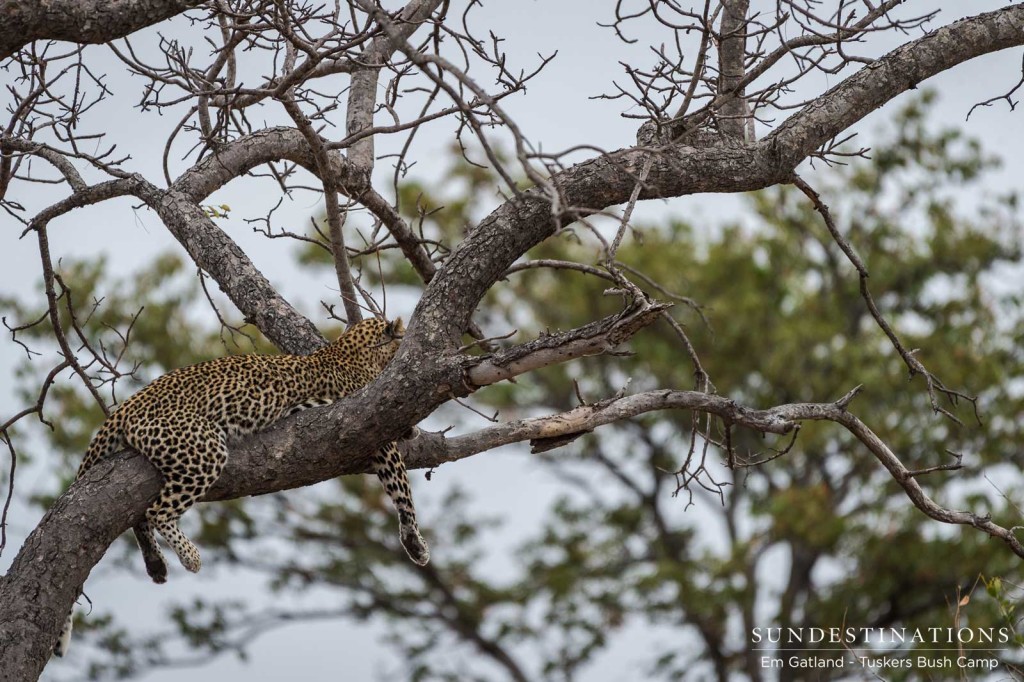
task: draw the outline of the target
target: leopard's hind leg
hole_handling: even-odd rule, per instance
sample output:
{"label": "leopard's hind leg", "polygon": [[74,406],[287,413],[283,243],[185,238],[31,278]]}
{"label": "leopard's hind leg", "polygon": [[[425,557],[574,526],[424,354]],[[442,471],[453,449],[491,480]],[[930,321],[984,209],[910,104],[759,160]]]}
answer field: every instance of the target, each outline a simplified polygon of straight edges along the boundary
{"label": "leopard's hind leg", "polygon": [[[137,538],[144,554],[148,570],[158,569],[155,564],[159,551],[156,547],[153,531],[159,532],[175,552],[183,566],[192,573],[200,570],[201,561],[198,549],[178,528],[179,518],[198,501],[218,478],[227,460],[226,440],[223,431],[211,421],[196,415],[179,415],[171,419],[158,420],[136,433],[126,433],[127,440],[150,460],[163,476],[164,482],[159,497],[147,511],[145,524],[137,528]],[[174,438],[161,438],[170,433],[176,434]]]}
{"label": "leopard's hind leg", "polygon": [[430,556],[428,546],[419,533],[414,505],[412,499],[407,472],[400,452],[394,443],[389,443],[376,453],[373,460],[375,472],[392,501],[398,513],[400,525],[400,535],[402,544],[412,561],[421,566],[428,564]]}

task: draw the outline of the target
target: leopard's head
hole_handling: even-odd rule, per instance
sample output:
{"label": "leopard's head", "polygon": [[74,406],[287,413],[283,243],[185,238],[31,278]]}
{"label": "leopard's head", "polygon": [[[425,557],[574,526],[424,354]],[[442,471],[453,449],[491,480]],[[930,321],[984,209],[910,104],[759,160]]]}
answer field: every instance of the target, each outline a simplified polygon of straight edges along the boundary
{"label": "leopard's head", "polygon": [[393,321],[373,318],[361,321],[343,333],[336,343],[352,351],[359,359],[371,364],[379,370],[383,369],[394,356],[405,333],[405,329],[402,319],[398,318]]}

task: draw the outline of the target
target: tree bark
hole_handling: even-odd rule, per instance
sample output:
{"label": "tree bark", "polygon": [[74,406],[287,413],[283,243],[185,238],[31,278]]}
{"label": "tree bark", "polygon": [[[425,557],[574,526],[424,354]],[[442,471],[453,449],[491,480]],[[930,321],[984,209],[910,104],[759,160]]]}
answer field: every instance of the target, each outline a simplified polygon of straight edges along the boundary
{"label": "tree bark", "polygon": [[62,40],[76,43],[99,44],[123,37],[138,30],[160,22],[193,7],[203,4],[204,0],[0,0],[0,60],[5,59],[25,45],[39,39]]}
{"label": "tree bark", "polygon": [[[1024,43],[1024,6],[1016,5],[954,23],[908,43],[857,72],[803,108],[761,142],[696,149],[676,146],[622,150],[573,166],[550,178],[562,205],[575,209],[554,211],[549,194],[536,188],[506,202],[480,223],[450,255],[427,286],[396,358],[373,385],[326,409],[302,413],[232,447],[232,459],[207,500],[270,492],[313,483],[342,474],[369,471],[368,454],[383,442],[398,437],[450,397],[468,393],[467,371],[480,362],[456,354],[459,340],[481,298],[517,258],[587,210],[603,210],[628,201],[645,161],[651,161],[640,199],[673,197],[703,192],[751,191],[791,180],[796,166],[822,145],[888,101],[932,75],[977,56]],[[89,572],[115,538],[138,519],[157,491],[160,477],[139,455],[123,454],[95,467],[55,503],[22,547],[7,575],[0,579],[0,662],[0,680],[35,680],[41,672],[61,623]],[[197,228],[219,239],[195,214],[195,201],[267,159],[301,159],[310,168],[310,152],[297,131],[273,129],[250,136],[250,143],[262,136],[266,144],[229,144],[213,159],[182,176],[157,206],[163,220],[189,244]],[[286,308],[246,297],[249,285],[260,281],[258,272],[203,265],[232,299],[277,343],[299,352],[323,342]],[[798,412],[774,415],[779,418],[833,419],[862,439],[926,513],[951,523],[966,523],[998,535],[990,521],[936,507],[895,459],[856,418],[825,405]],[[224,242],[194,248],[205,259],[227,258],[232,247]],[[433,466],[445,459],[439,454],[410,453],[411,466]],[[349,182],[355,177],[336,154],[331,166]],[[290,342],[283,328],[290,327],[298,336]],[[18,3],[5,3],[0,9],[9,12]]]}

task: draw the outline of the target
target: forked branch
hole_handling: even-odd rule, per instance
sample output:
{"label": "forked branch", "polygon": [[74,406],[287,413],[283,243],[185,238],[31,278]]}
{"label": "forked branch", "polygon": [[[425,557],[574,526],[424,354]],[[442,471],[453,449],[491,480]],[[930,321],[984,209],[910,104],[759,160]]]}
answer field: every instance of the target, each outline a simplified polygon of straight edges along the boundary
{"label": "forked branch", "polygon": [[404,445],[408,466],[419,468],[435,467],[439,462],[451,462],[512,443],[548,441],[594,430],[598,427],[650,412],[671,409],[689,410],[717,417],[730,426],[739,426],[759,432],[783,435],[794,432],[805,421],[830,421],[840,425],[857,438],[886,469],[916,507],[929,517],[943,523],[970,526],[1004,542],[1018,556],[1024,558],[1024,547],[1014,529],[994,523],[989,514],[948,509],[935,502],[919,484],[918,479],[922,472],[910,470],[885,442],[847,408],[858,388],[834,403],[793,403],[760,410],[746,407],[728,398],[699,391],[680,391],[664,389],[608,399],[558,414],[504,423],[469,434],[449,438],[440,433],[423,433],[419,438]]}

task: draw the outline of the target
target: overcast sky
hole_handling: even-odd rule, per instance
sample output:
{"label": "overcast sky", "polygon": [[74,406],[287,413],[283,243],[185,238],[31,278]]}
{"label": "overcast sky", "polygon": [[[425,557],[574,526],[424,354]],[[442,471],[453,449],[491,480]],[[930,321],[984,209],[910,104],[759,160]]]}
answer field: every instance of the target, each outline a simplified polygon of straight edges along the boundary
{"label": "overcast sky", "polygon": [[[506,39],[505,48],[524,69],[534,64],[538,53],[559,55],[522,95],[502,102],[527,137],[547,151],[591,143],[610,150],[633,143],[637,122],[621,118],[622,103],[589,99],[610,89],[610,79],[622,77],[621,61],[633,59],[649,65],[648,46],[669,39],[648,28],[637,32],[638,46],[626,47],[595,21],[608,21],[613,4],[593,0],[491,1],[474,13],[476,25],[491,27]],[[295,673],[296,659],[309,679],[363,680],[377,673],[400,668],[378,641],[380,629],[339,622],[289,627],[261,638],[251,649],[248,665],[227,657],[188,673],[193,682],[281,680]],[[458,482],[480,489],[475,509],[506,515],[514,509],[518,525],[505,532],[506,543],[535,527],[543,507],[535,501],[548,499],[559,487],[522,457],[522,450],[509,448],[442,468],[440,480],[430,486],[414,473],[415,491],[423,525],[427,527],[447,484]],[[51,224],[53,258],[106,254],[113,270],[126,274],[147,264],[158,252],[180,248],[152,213],[133,211],[133,201],[119,200],[78,211]],[[152,628],[162,603],[203,591],[242,596],[260,587],[253,578],[211,566],[198,576],[188,575],[174,563],[168,585],[155,588],[140,570],[134,577],[104,572],[102,564],[88,584],[89,595],[98,608],[143,631]],[[270,192],[254,194],[250,183],[237,182],[210,198],[209,204],[228,203],[233,209],[231,219],[220,223],[283,294],[310,315],[317,315],[318,300],[332,297],[329,272],[314,280],[281,255],[280,244],[255,235],[242,218],[261,214],[278,199]],[[168,119],[141,118],[130,106],[137,102],[141,81],[125,78],[104,47],[89,48],[94,69],[109,66],[115,98],[102,114],[120,150],[133,154],[127,167],[155,181],[163,176],[158,166],[161,137],[153,132],[174,123]],[[1017,48],[970,62],[925,83],[941,94],[932,122],[934,126],[962,125],[972,103],[1006,92],[1020,77],[1021,53]],[[1024,137],[1021,133],[1021,114],[1001,104],[976,111],[965,127],[991,153],[1001,156],[1006,167],[994,176],[992,191],[1019,189],[1024,172]],[[35,239],[18,240],[21,227],[5,216],[0,217],[0,293],[40,298],[40,269]],[[736,197],[695,196],[640,206],[636,215],[641,222],[671,214],[711,222],[737,218],[740,203]],[[624,637],[582,677],[589,682],[629,679],[648,632],[635,631]],[[452,127],[441,123],[416,142],[414,175],[431,178],[443,170]],[[12,370],[23,353],[6,335],[0,339],[0,417],[21,408],[13,394]],[[28,530],[39,520],[39,511],[18,506],[12,519],[8,550],[0,560],[0,570],[5,570]],[[313,196],[300,196],[282,208],[279,222],[298,231],[320,207]],[[44,463],[19,469],[20,495],[47,489]],[[54,202],[53,188],[20,186],[17,200],[32,208]],[[997,8],[1005,3],[976,1],[969,3],[909,2],[914,14],[944,4],[977,12]],[[855,127],[869,144],[872,131],[891,118],[902,97]],[[66,679],[69,671],[64,664],[50,665],[43,679]],[[152,673],[147,679],[161,682],[181,679],[182,671]],[[949,23],[956,17],[946,10],[931,26]],[[521,490],[530,490],[536,499],[524,505]],[[391,174],[385,161],[377,167],[382,177]],[[410,302],[396,313],[408,315]],[[377,147],[387,152],[387,140]]]}

